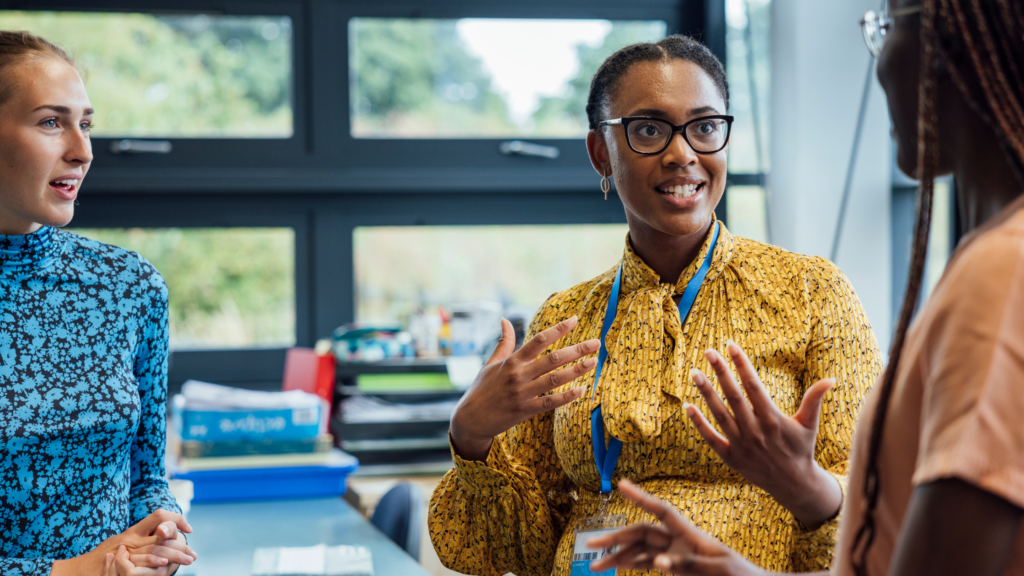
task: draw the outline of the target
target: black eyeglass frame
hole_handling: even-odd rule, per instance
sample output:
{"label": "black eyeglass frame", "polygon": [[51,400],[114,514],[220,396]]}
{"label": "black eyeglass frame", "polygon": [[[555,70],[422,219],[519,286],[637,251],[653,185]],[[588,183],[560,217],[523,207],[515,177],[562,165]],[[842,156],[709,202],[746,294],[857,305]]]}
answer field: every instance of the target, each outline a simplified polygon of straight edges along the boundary
{"label": "black eyeglass frame", "polygon": [[[696,154],[713,154],[721,151],[728,145],[731,135],[731,127],[735,117],[731,115],[710,115],[693,119],[681,125],[674,125],[662,118],[644,117],[626,117],[598,122],[598,126],[623,125],[627,142],[631,150],[638,154],[653,155],[662,153],[671,143],[675,133],[679,131],[687,144]],[[660,150],[649,152],[643,152],[636,149],[633,145],[629,136],[628,127],[630,123],[642,120],[662,122],[670,126],[672,130],[665,142],[664,146]],[[688,139],[685,129],[692,124],[710,119],[718,119],[726,121],[727,126],[726,137],[721,147],[713,151],[701,151],[696,149]]]}

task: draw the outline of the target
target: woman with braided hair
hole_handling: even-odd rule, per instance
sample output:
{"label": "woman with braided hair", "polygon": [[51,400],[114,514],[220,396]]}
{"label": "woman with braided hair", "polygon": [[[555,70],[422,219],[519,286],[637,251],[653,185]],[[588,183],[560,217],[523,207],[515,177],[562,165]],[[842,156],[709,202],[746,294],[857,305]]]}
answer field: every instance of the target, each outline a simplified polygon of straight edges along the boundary
{"label": "woman with braided hair", "polygon": [[[511,325],[504,323],[504,339],[452,415],[451,436],[455,469],[442,480],[432,498],[429,521],[432,541],[443,563],[460,572],[485,576],[589,574],[586,542],[603,523],[648,521],[652,516],[611,489],[618,478],[630,478],[692,517],[697,524],[765,569],[792,571],[827,570],[831,560],[854,420],[867,389],[881,371],[880,354],[866,316],[847,279],[827,260],[795,254],[731,234],[713,215],[725,188],[729,131],[728,86],[722,65],[700,42],[672,35],[661,42],[624,47],[602,65],[592,81],[587,108],[591,129],[586,143],[606,196],[613,180],[630,228],[622,260],[602,275],[549,297],[532,322],[529,341],[515,353]],[[710,424],[719,417],[721,433]]]}
{"label": "woman with braided hair", "polygon": [[[1024,409],[1024,7],[1019,1],[1003,0],[901,0],[888,15],[866,14],[865,36],[879,60],[878,76],[887,96],[901,169],[921,180],[910,277],[887,368],[864,408],[856,436],[848,495],[832,572],[844,575],[951,575],[994,576],[1024,573],[1024,425],[1020,422]],[[653,566],[674,574],[760,574],[764,572],[697,528],[664,503],[631,485],[622,485],[623,493],[662,520],[661,525],[635,525],[592,544],[621,547],[593,568]],[[967,233],[946,268],[943,277],[911,328],[910,321],[919,294],[928,235],[934,176],[946,173],[955,175],[961,224]]]}

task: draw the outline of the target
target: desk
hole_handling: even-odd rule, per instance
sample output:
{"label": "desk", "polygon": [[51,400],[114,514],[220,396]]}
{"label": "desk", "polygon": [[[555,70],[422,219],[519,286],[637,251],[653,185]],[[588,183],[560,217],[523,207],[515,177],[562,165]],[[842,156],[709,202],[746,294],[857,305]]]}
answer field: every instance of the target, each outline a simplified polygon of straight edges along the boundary
{"label": "desk", "polygon": [[322,543],[329,545],[364,545],[372,551],[375,576],[430,576],[419,564],[372,525],[347,503],[339,498],[212,504],[194,504],[187,518],[194,531],[188,540],[200,559],[190,569],[197,576],[250,576],[253,552],[260,547],[310,546]]}

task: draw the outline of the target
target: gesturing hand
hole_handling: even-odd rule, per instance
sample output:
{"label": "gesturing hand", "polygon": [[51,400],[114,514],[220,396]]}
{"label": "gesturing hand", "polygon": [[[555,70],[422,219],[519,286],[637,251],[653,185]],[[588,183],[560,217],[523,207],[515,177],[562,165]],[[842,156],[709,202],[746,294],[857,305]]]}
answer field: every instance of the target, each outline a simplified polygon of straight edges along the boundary
{"label": "gesturing hand", "polygon": [[590,540],[587,545],[596,549],[618,547],[617,551],[591,564],[591,572],[598,573],[614,568],[637,570],[651,570],[656,569],[669,574],[684,574],[690,576],[758,576],[766,573],[717,540],[698,529],[680,515],[678,511],[664,502],[651,496],[627,480],[623,480],[617,485],[623,495],[657,517],[661,524],[635,524],[611,534]]}
{"label": "gesturing hand", "polygon": [[717,351],[709,350],[704,354],[715,371],[726,402],[718,396],[707,377],[696,368],[690,375],[725,437],[718,433],[696,407],[689,404],[684,408],[700,434],[722,460],[749,481],[765,490],[790,511],[807,528],[815,528],[838,513],[842,498],[841,489],[836,479],[821,468],[813,458],[823,395],[834,385],[834,380],[822,380],[809,387],[796,414],[789,417],[774,404],[747,356],[739,346],[731,341],[726,348],[737,368],[746,398],[734,378],[725,360]]}
{"label": "gesturing hand", "polygon": [[514,353],[515,340],[513,328],[508,320],[502,319],[502,337],[497,347],[453,412],[451,423],[451,435],[455,451],[466,460],[485,460],[495,436],[536,415],[562,406],[581,396],[584,387],[579,387],[557,394],[545,394],[593,370],[597,361],[592,357],[571,367],[557,370],[567,364],[597,351],[601,341],[594,339],[554,351],[541,358],[536,357],[552,344],[573,330],[578,322],[574,316],[538,334]]}

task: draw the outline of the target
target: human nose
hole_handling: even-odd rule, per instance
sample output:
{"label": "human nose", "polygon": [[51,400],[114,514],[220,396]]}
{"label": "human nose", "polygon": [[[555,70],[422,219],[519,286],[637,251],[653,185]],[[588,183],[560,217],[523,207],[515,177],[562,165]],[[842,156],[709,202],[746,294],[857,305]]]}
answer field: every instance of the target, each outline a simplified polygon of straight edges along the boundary
{"label": "human nose", "polygon": [[66,151],[64,157],[65,161],[74,164],[90,164],[94,157],[92,152],[91,141],[86,132],[80,129],[66,131]]}
{"label": "human nose", "polygon": [[698,162],[697,154],[686,140],[682,132],[678,131],[673,133],[669,143],[662,156],[664,165],[676,165],[684,166]]}

